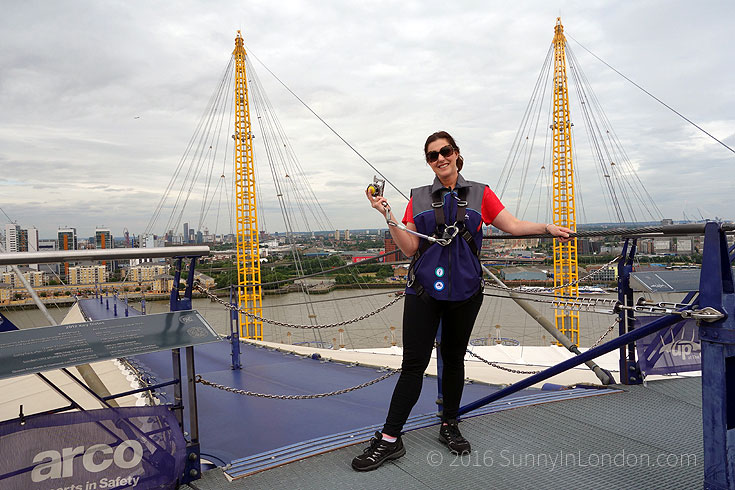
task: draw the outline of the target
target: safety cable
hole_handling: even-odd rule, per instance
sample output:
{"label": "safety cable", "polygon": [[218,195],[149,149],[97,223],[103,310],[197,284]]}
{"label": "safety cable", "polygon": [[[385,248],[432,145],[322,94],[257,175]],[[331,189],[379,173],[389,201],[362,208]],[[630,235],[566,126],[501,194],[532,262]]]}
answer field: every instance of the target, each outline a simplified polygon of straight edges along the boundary
{"label": "safety cable", "polygon": [[407,200],[410,200],[406,195],[370,162],[355,148],[346,140],[331,126],[320,116],[304,101],[294,92],[257,57],[252,51],[248,49],[249,53],[292,95],[309,111],[344,143],[360,158],[376,172],[398,192],[402,196]]}
{"label": "safety cable", "polygon": [[567,33],[566,35],[577,43],[582,48],[609,68],[662,105],[674,113],[723,146],[735,154],[735,150],[723,142],[692,121],[672,107],[664,102],[634,81],[609,64],[583,45],[573,37]]}
{"label": "safety cable", "polygon": [[[695,224],[673,225],[663,225],[633,228],[620,228],[604,230],[586,231],[580,231],[568,234],[570,238],[601,237],[613,236],[632,237],[637,237],[643,235],[659,234],[669,236],[698,235],[704,234],[704,228],[705,224],[701,223]],[[549,234],[536,234],[520,235],[498,234],[487,237],[493,239],[517,239],[540,238],[557,238]],[[723,231],[727,233],[735,231],[735,225],[731,224],[722,224],[721,227]]]}

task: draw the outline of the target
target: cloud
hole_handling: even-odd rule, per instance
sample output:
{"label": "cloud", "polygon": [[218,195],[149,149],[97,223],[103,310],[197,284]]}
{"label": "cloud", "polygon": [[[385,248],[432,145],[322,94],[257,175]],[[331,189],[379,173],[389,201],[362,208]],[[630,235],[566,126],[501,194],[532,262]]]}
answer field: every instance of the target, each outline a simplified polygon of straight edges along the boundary
{"label": "cloud", "polygon": [[[22,224],[37,224],[43,236],[54,236],[56,225],[75,225],[84,235],[103,222],[119,235],[125,226],[136,235],[145,229],[180,162],[182,179],[173,183],[172,201],[189,199],[181,220],[196,224],[205,206],[210,229],[221,228],[232,199],[230,115],[216,120],[223,134],[217,154],[187,152],[191,137],[225,73],[237,29],[242,29],[255,73],[289,140],[265,149],[269,129],[260,127],[252,105],[263,218],[272,232],[284,229],[272,176],[306,175],[329,223],[337,228],[384,227],[383,219],[365,203],[362,191],[376,173],[269,74],[267,67],[403,192],[432,180],[422,157],[424,137],[441,128],[453,132],[467,161],[466,176],[495,185],[511,152],[512,143],[550,44],[560,10],[571,49],[595,91],[634,168],[666,217],[681,216],[681,192],[692,205],[730,218],[733,203],[727,179],[711,179],[712,174],[730,174],[734,156],[587,53],[585,47],[728,144],[735,144],[735,95],[732,68],[722,61],[735,36],[728,21],[735,9],[730,2],[716,1],[701,5],[678,1],[660,4],[566,1],[557,4],[535,1],[514,5],[489,2],[385,1],[362,3],[289,1],[217,2],[206,5],[195,1],[106,3],[63,1],[49,3],[19,2],[5,8],[0,24],[0,206]],[[572,102],[587,219],[607,220],[610,213],[600,196],[598,167],[584,138],[583,116]],[[533,185],[548,142],[546,114],[542,116],[526,180]],[[299,163],[276,163],[284,143],[294,149]],[[191,162],[201,162],[197,183],[183,180]],[[388,196],[396,209],[404,207],[404,199],[389,186]],[[156,226],[178,222],[167,207]],[[301,213],[295,189],[289,191],[298,217]],[[544,204],[529,217],[549,211]],[[300,206],[316,206],[308,196]],[[314,226],[297,221],[295,228]]]}

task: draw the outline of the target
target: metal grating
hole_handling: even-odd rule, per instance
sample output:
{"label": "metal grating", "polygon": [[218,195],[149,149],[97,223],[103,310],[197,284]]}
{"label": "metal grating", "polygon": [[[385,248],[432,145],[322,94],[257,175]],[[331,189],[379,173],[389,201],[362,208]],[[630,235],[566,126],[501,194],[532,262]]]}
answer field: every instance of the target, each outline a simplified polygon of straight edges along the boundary
{"label": "metal grating", "polygon": [[[353,431],[344,432],[314,439],[233,461],[227,468],[226,473],[229,478],[236,479],[261,471],[333,450],[367,441],[371,438],[374,433],[382,428],[382,423],[369,426]],[[593,390],[581,388],[559,391],[541,391],[533,394],[511,398],[493,403],[475,411],[468,416],[478,416],[510,409],[575,398],[618,392],[620,390]],[[434,412],[409,418],[404,428],[406,432],[438,424],[438,420]]]}
{"label": "metal grating", "polygon": [[[555,403],[528,406],[465,418],[460,427],[473,446],[472,457],[457,458],[438,442],[436,426],[412,431],[404,437],[407,455],[372,472],[360,473],[351,470],[350,461],[360,450],[350,446],[228,482],[221,468],[213,470],[189,486],[196,489],[294,488],[307,489],[338,488],[369,488],[441,489],[457,487],[467,488],[520,489],[556,488],[573,489],[619,488],[682,489],[701,488],[703,480],[701,411],[696,403],[701,397],[701,382],[699,378],[654,381],[645,386],[625,387],[614,396],[591,396],[568,399]],[[659,454],[691,454],[696,458],[687,465],[668,465],[665,459],[657,467],[655,459]],[[628,461],[593,463],[607,454],[613,456],[622,454]],[[560,452],[567,464],[561,464],[552,465],[552,458]],[[427,458],[442,458],[442,464],[431,466]],[[652,466],[644,464],[646,454]]]}

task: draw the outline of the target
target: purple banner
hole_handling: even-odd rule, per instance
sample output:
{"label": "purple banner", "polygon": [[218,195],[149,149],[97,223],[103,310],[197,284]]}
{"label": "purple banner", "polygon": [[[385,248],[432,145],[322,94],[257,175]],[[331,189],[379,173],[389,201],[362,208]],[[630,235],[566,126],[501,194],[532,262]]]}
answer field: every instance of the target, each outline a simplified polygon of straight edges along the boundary
{"label": "purple banner", "polygon": [[4,332],[18,330],[18,328],[8,319],[0,312],[0,332]]}
{"label": "purple banner", "polygon": [[[701,370],[701,347],[698,334],[698,328],[695,320],[690,319],[679,322],[668,328],[645,337],[636,343],[637,355],[640,368],[646,375],[655,374],[669,374]],[[649,323],[658,317],[637,317],[636,322],[636,327]]]}
{"label": "purple banner", "polygon": [[92,490],[133,488],[138,489],[173,489],[184,470],[186,445],[182,432],[173,413],[165,406],[104,409],[31,417],[22,426],[18,420],[0,423],[0,487],[4,490]]}

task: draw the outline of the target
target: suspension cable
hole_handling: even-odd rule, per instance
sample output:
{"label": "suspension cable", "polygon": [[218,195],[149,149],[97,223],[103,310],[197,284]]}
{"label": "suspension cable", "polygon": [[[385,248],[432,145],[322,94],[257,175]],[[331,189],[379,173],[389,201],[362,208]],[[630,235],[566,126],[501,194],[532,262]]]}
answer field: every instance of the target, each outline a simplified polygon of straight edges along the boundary
{"label": "suspension cable", "polygon": [[711,134],[688,118],[638,84],[615,68],[602,59],[583,45],[573,37],[567,33],[565,34],[573,40],[594,57],[629,82],[665,107],[708,136],[735,154],[735,150]]}
{"label": "suspension cable", "polygon": [[331,126],[291,89],[274,73],[248,48],[249,53],[292,95],[308,110],[334,134],[344,143],[361,159],[367,164],[376,172],[402,196],[407,200],[410,199],[381,172],[371,163],[355,148],[346,140]]}

